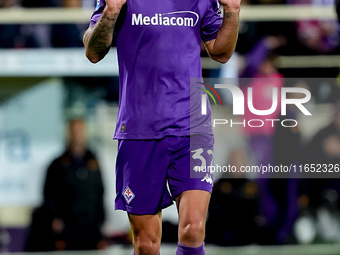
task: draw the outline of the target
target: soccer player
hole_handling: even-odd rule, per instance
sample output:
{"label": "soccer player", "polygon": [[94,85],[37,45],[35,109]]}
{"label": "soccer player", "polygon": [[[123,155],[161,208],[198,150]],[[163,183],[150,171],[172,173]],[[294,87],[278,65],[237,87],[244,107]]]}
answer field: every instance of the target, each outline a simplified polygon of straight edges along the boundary
{"label": "soccer player", "polygon": [[[97,6],[92,16],[90,25],[84,36],[84,42],[87,58],[94,63],[99,62],[108,53],[113,39],[117,45],[120,85],[119,111],[114,139],[118,139],[118,151],[116,169],[116,193],[115,208],[127,211],[133,234],[134,255],[158,255],[160,250],[161,230],[161,210],[176,201],[179,217],[178,242],[177,255],[198,255],[205,254],[204,244],[206,215],[213,183],[213,179],[209,172],[199,172],[195,166],[202,167],[209,166],[212,162],[214,141],[210,117],[211,110],[207,101],[205,112],[200,108],[204,98],[201,83],[191,84],[191,78],[202,78],[200,55],[202,40],[211,57],[215,60],[224,63],[231,57],[237,41],[240,0],[199,0],[97,0]],[[218,9],[223,4],[223,13]]]}

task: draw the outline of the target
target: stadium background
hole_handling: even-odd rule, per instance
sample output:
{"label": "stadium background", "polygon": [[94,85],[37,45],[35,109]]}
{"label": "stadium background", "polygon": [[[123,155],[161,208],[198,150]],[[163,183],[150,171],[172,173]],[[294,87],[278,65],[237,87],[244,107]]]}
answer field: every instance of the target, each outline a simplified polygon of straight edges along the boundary
{"label": "stadium background", "polygon": [[[25,240],[33,209],[42,203],[42,187],[47,167],[51,160],[61,153],[65,145],[67,119],[77,116],[85,117],[87,123],[90,148],[95,151],[99,159],[104,176],[106,219],[103,231],[112,245],[107,251],[98,251],[89,253],[131,254],[131,247],[127,243],[129,227],[125,212],[113,212],[114,184],[114,170],[116,150],[116,142],[111,140],[115,125],[118,95],[118,73],[115,48],[100,64],[92,65],[85,59],[84,50],[81,46],[81,36],[87,26],[94,4],[92,0],[82,1],[15,1],[1,0],[0,19],[0,252],[24,252]],[[241,13],[240,36],[236,54],[227,65],[222,66],[208,59],[202,51],[202,60],[205,77],[236,77],[245,58],[258,41],[270,37],[282,37],[287,41],[277,52],[276,66],[285,77],[301,77],[336,78],[339,73],[339,32],[333,2],[315,1],[308,2],[272,0],[244,1]],[[300,238],[275,244],[275,246],[254,244],[238,247],[224,247],[208,244],[207,254],[303,254],[340,254],[340,228],[337,224],[331,231],[329,225],[322,227],[314,225],[314,230],[306,217],[307,223],[300,228]],[[300,130],[303,142],[307,144],[316,132],[331,122],[335,104],[340,94],[336,84],[322,82],[311,85],[313,116],[312,121],[299,116]],[[221,165],[226,162],[233,148],[244,142],[242,132],[237,128],[223,130],[223,139],[217,140],[215,158]],[[307,44],[298,36],[307,36],[304,30],[316,33],[331,33],[332,45],[323,49],[320,44],[313,47]],[[318,24],[302,29],[296,24],[297,20],[311,20],[328,23],[322,32],[318,32]],[[176,207],[172,206],[164,211],[164,221],[171,226],[177,222]],[[229,107],[216,107],[213,112],[217,116],[231,116]],[[162,254],[173,254],[176,246],[170,242],[162,247]],[[340,215],[332,222],[340,225]],[[336,232],[330,237],[322,232]],[[296,229],[292,227],[291,232],[296,234]],[[78,252],[83,255],[89,252]]]}

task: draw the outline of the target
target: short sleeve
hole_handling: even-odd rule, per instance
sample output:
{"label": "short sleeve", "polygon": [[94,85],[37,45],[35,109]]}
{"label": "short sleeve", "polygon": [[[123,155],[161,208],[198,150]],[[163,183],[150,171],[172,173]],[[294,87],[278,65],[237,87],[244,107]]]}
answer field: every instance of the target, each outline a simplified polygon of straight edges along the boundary
{"label": "short sleeve", "polygon": [[90,25],[89,26],[91,27],[95,25],[99,19],[106,5],[105,0],[96,0],[96,8],[91,17]]}
{"label": "short sleeve", "polygon": [[203,41],[207,41],[215,39],[217,36],[218,31],[220,28],[222,24],[223,20],[222,15],[220,9],[220,5],[218,1],[219,0],[208,0],[210,4],[210,5],[206,14],[203,18],[201,24],[201,37]]}

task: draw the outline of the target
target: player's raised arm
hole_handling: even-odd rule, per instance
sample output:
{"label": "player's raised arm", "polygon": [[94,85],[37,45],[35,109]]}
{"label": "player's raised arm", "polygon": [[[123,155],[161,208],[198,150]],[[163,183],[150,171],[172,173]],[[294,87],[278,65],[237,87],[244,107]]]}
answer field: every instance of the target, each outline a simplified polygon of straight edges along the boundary
{"label": "player's raised arm", "polygon": [[205,42],[205,45],[209,54],[211,58],[221,63],[225,63],[229,60],[233,53],[235,49],[238,36],[239,15],[240,7],[240,0],[221,0],[219,1],[224,8],[223,15],[223,22],[218,32],[216,39],[211,40]]}
{"label": "player's raised arm", "polygon": [[96,63],[103,59],[108,52],[110,48],[112,42],[114,27],[122,7],[126,2],[126,0],[105,0],[106,5],[100,18],[97,23],[93,26],[87,29],[84,35],[83,40],[86,51],[86,56],[92,63]]}

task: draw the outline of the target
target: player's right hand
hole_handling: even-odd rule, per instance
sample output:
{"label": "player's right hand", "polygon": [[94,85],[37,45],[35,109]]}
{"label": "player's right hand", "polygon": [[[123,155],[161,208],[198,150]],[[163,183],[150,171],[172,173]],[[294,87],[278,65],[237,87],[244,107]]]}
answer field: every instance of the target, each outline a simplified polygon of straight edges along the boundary
{"label": "player's right hand", "polygon": [[126,2],[126,0],[105,0],[107,8],[111,10],[114,10],[121,9],[121,8]]}

